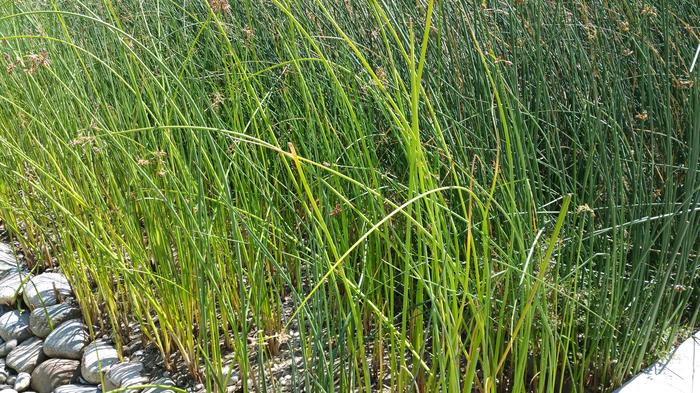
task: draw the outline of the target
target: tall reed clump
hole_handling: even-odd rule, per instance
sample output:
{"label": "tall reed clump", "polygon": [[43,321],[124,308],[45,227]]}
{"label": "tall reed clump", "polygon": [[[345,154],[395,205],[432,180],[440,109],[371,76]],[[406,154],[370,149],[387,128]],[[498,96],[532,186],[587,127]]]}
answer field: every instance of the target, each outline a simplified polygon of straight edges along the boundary
{"label": "tall reed clump", "polygon": [[291,378],[297,391],[390,391],[567,392],[609,391],[699,326],[700,268],[700,80],[690,64],[699,40],[700,9],[691,1],[575,1],[365,0],[173,1],[53,0],[41,2],[0,0],[0,219],[22,245],[34,270],[57,264],[69,276],[89,323],[113,329],[119,346],[135,326],[159,349],[168,368],[183,364],[212,391],[225,391],[224,355],[232,352],[235,368],[253,381],[244,391],[279,391],[265,367],[291,329],[300,334],[301,346],[285,349],[303,360]]}

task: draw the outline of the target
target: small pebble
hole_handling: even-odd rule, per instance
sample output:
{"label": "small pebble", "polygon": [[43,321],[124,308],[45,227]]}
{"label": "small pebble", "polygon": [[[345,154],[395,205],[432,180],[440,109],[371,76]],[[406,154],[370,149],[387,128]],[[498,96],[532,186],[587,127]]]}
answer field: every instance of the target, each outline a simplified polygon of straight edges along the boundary
{"label": "small pebble", "polygon": [[22,372],[17,375],[14,385],[14,389],[19,392],[22,392],[29,388],[29,387],[31,383],[31,375],[25,372]]}
{"label": "small pebble", "polygon": [[12,375],[9,375],[6,380],[6,384],[10,385],[14,385],[16,381],[16,376]]}
{"label": "small pebble", "polygon": [[290,384],[292,380],[292,376],[290,375],[286,375],[281,378],[281,383],[285,385]]}

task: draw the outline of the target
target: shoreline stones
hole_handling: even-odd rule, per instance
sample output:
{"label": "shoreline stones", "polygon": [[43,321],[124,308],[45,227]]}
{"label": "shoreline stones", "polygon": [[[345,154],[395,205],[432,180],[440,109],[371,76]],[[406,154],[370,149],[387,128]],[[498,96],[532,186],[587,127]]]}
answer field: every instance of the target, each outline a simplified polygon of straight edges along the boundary
{"label": "shoreline stones", "polygon": [[[82,314],[72,297],[73,292],[65,276],[55,272],[46,272],[33,276],[22,269],[8,246],[0,242],[0,393],[100,393],[118,389],[150,384],[176,386],[171,380],[161,378],[151,382],[143,375],[144,369],[143,364],[137,361],[121,362],[117,350],[103,340],[91,341],[88,328],[82,320]],[[146,392],[153,393],[171,391],[163,388],[149,388]],[[137,393],[142,389],[130,389],[126,393]]]}
{"label": "shoreline stones", "polygon": [[105,342],[100,340],[92,343],[85,347],[81,364],[81,374],[84,379],[90,383],[95,384],[101,383],[101,376],[105,374],[110,368],[112,366],[119,363],[119,358],[116,350]]}
{"label": "shoreline stones", "polygon": [[[153,387],[144,389],[142,393],[174,393],[174,390],[163,387]],[[154,385],[166,386],[170,386],[175,387],[176,385],[170,378],[164,377],[150,383]]]}
{"label": "shoreline stones", "polygon": [[31,375],[28,373],[24,372],[20,372],[17,376],[15,380],[14,386],[14,390],[19,391],[17,392],[22,392],[26,390],[30,387],[31,379]]}
{"label": "shoreline stones", "polygon": [[12,250],[9,246],[3,243],[0,243],[0,282],[10,273],[19,271],[18,265],[16,259]]}
{"label": "shoreline stones", "polygon": [[17,299],[21,293],[22,283],[27,279],[27,275],[19,271],[10,271],[0,282],[0,304],[10,306],[12,306],[16,303]]}
{"label": "shoreline stones", "polygon": [[60,386],[69,384],[74,381],[79,377],[80,369],[80,362],[76,360],[62,359],[49,359],[38,366],[31,374],[31,385],[32,389],[39,393],[50,393]]}
{"label": "shoreline stones", "polygon": [[89,334],[87,330],[87,326],[82,323],[79,319],[74,319],[65,322],[58,327],[46,337],[44,344],[43,350],[46,355],[53,358],[61,358],[79,360],[81,357],[83,348],[89,343]]}
{"label": "shoreline stones", "polygon": [[37,365],[39,365],[46,357],[43,351],[43,341],[39,338],[33,337],[23,342],[8,354],[6,358],[6,365],[18,372],[31,373]]}
{"label": "shoreline stones", "polygon": [[52,330],[66,321],[72,319],[81,318],[81,311],[76,307],[67,303],[61,303],[45,307],[40,307],[33,310],[30,315],[29,324],[29,328],[33,334],[38,337],[45,338],[50,334]]}
{"label": "shoreline stones", "polygon": [[0,357],[4,357],[6,356],[13,350],[17,347],[18,343],[19,342],[15,339],[10,340],[6,342],[4,342],[1,338],[0,341]]}
{"label": "shoreline stones", "polygon": [[29,330],[29,313],[14,310],[6,313],[0,316],[0,336],[5,342],[13,340],[22,341],[33,336]]}
{"label": "shoreline stones", "polygon": [[98,386],[90,385],[68,384],[70,385],[65,385],[57,387],[53,392],[56,393],[101,393],[102,391]]}
{"label": "shoreline stones", "polygon": [[143,364],[139,362],[134,362],[128,363],[120,363],[113,366],[107,371],[103,388],[104,391],[110,391],[125,387],[143,385],[148,383],[147,377],[140,376],[143,370]]}
{"label": "shoreline stones", "polygon": [[59,303],[64,298],[72,294],[72,290],[65,276],[58,273],[43,273],[29,279],[24,285],[23,297],[25,302],[32,310],[38,307],[53,305]]}

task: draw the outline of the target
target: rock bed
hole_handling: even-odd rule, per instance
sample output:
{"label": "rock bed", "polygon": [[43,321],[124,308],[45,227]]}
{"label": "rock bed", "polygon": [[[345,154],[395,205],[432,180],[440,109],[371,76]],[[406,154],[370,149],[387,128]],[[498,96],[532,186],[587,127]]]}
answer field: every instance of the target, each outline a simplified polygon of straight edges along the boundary
{"label": "rock bed", "polygon": [[[33,275],[21,266],[8,246],[0,242],[0,393],[51,393],[99,393],[127,387],[153,384],[174,386],[173,381],[164,377],[151,382],[144,374],[143,364],[137,361],[121,361],[115,348],[107,340],[91,340],[88,328],[83,322],[81,312],[72,296],[72,290],[65,276],[54,271]],[[143,393],[171,393],[172,389],[153,387],[144,389]],[[141,391],[140,389],[128,389],[130,393]]]}

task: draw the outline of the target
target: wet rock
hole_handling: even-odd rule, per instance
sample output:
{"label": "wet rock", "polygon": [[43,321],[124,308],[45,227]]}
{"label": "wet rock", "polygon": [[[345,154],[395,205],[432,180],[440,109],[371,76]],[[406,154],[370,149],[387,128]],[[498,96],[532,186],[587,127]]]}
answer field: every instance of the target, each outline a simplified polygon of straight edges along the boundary
{"label": "wet rock", "polygon": [[23,297],[27,305],[32,309],[44,306],[48,306],[60,303],[61,298],[71,295],[72,291],[66,277],[61,274],[48,272],[50,273],[43,273],[32,278],[26,282],[24,286]]}
{"label": "wet rock", "polygon": [[24,372],[20,372],[17,376],[15,381],[14,384],[14,389],[18,392],[22,392],[29,388],[30,387],[31,379],[31,375],[28,373]]}
{"label": "wet rock", "polygon": [[104,386],[104,390],[105,392],[131,386],[145,385],[149,380],[145,377],[141,376],[143,369],[142,363],[138,362],[125,363],[114,364],[105,375]]}
{"label": "wet rock", "polygon": [[8,388],[12,388],[16,380],[16,376],[12,375],[10,375],[7,379],[5,383],[10,387]]}
{"label": "wet rock", "polygon": [[110,367],[119,362],[118,353],[114,348],[103,341],[95,341],[87,346],[84,350],[82,358],[81,370],[81,374],[84,379],[90,383],[97,384],[101,382],[101,375],[108,371]]}
{"label": "wet rock", "polygon": [[174,390],[168,388],[168,386],[175,386],[175,383],[169,378],[160,378],[148,383],[148,384],[153,385],[159,385],[162,387],[153,387],[144,389],[142,393],[174,393]]}
{"label": "wet rock", "polygon": [[57,387],[53,392],[56,393],[100,393],[103,391],[97,386],[93,385],[89,385],[69,384],[70,385],[65,385]]}
{"label": "wet rock", "polygon": [[4,360],[0,360],[0,384],[5,384],[9,376],[9,372],[6,369]]}
{"label": "wet rock", "polygon": [[34,369],[31,375],[31,387],[38,393],[50,393],[55,389],[60,386],[69,384],[79,376],[80,370],[80,362],[76,360],[64,359],[49,359],[44,362]]}
{"label": "wet rock", "polygon": [[10,388],[6,389],[0,390],[0,393],[19,393],[16,390],[12,389],[8,389]]}
{"label": "wet rock", "polygon": [[56,358],[73,359],[80,360],[82,355],[82,351],[89,341],[89,334],[87,330],[87,326],[82,323],[79,319],[74,319],[65,322],[58,327],[46,337],[43,348],[44,353],[49,357]]}
{"label": "wet rock", "polygon": [[32,336],[29,328],[29,312],[20,312],[16,310],[5,313],[0,318],[0,337],[5,341],[16,340],[20,342]]}
{"label": "wet rock", "polygon": [[29,322],[29,327],[32,333],[38,337],[45,338],[50,334],[52,327],[55,328],[64,322],[71,319],[79,318],[81,314],[80,310],[75,306],[65,303],[58,304],[44,307],[38,307],[31,312]]}
{"label": "wet rock", "polygon": [[44,340],[34,337],[23,342],[7,355],[6,360],[7,366],[19,372],[31,373],[37,365],[39,365],[46,357],[43,352],[42,348]]}

